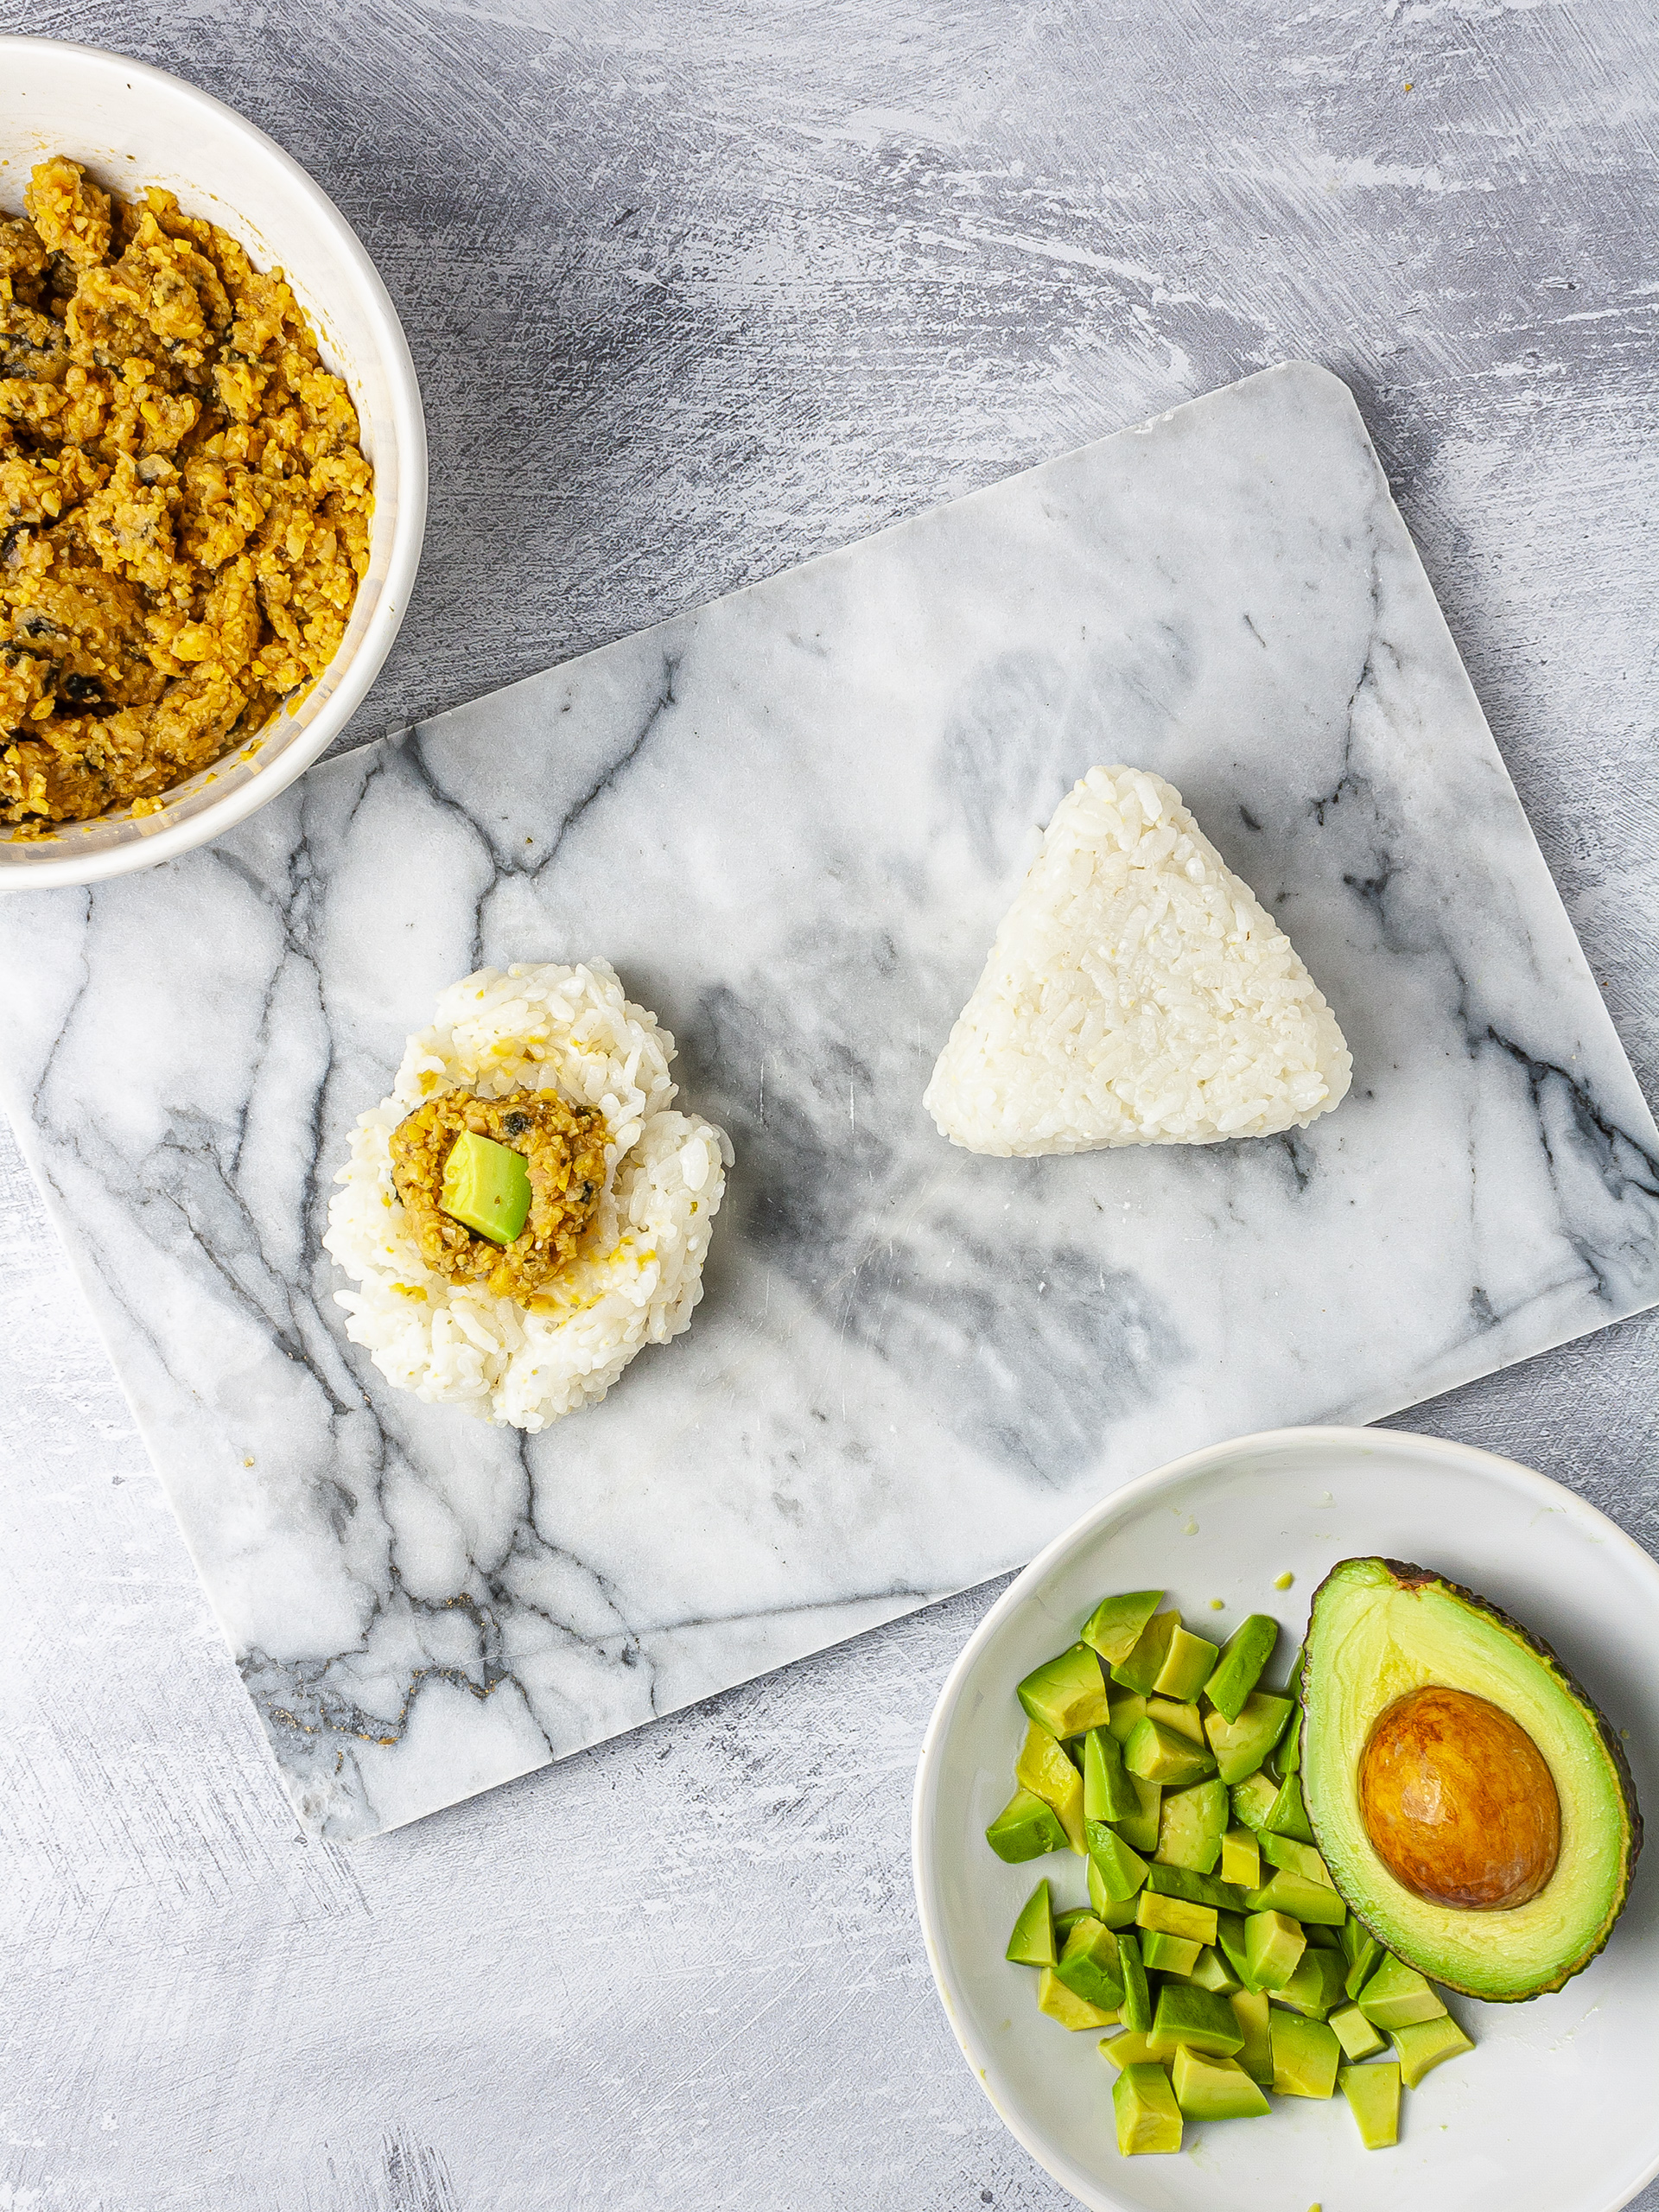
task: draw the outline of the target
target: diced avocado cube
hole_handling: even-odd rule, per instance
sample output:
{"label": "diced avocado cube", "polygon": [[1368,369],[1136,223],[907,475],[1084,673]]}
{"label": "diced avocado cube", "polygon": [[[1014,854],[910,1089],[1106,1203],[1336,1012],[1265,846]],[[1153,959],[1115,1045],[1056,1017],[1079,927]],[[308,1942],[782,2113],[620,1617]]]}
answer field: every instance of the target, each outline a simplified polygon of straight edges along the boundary
{"label": "diced avocado cube", "polygon": [[1130,1773],[1163,1786],[1179,1787],[1205,1778],[1214,1770],[1214,1760],[1187,1738],[1147,1715],[1137,1722],[1124,1747],[1124,1762]]}
{"label": "diced avocado cube", "polygon": [[1100,1868],[1092,1855],[1087,1862],[1087,1885],[1090,1900],[1089,1911],[1108,1927],[1119,1929],[1134,1926],[1137,1896],[1132,1892],[1127,1898],[1115,1899],[1109,1896],[1102,1880]]}
{"label": "diced avocado cube", "polygon": [[1221,1995],[1230,1995],[1241,1987],[1241,1978],[1232,1971],[1224,1957],[1215,1945],[1205,1947],[1186,1978],[1192,1985]]}
{"label": "diced avocado cube", "polygon": [[1346,1962],[1342,1951],[1339,1929],[1328,1923],[1313,1922],[1303,1923],[1310,1948],[1325,1948],[1342,1960],[1345,1974]]}
{"label": "diced avocado cube", "polygon": [[1150,2031],[1153,2017],[1152,2002],[1138,1938],[1133,1931],[1125,1929],[1119,1938],[1119,1961],[1125,1990],[1120,2010],[1123,2024],[1130,2030],[1144,2033]]}
{"label": "diced avocado cube", "polygon": [[1345,1964],[1338,1952],[1308,1946],[1288,1980],[1273,1992],[1275,2001],[1306,2017],[1323,2020],[1342,1999]]}
{"label": "diced avocado cube", "polygon": [[1208,1875],[1217,1863],[1229,1808],[1226,1791],[1218,1779],[1213,1778],[1177,1791],[1166,1791],[1162,1801],[1158,1857],[1160,1862]]}
{"label": "diced avocado cube", "polygon": [[1129,2064],[1120,2072],[1113,2087],[1114,2117],[1118,2151],[1124,2156],[1179,2152],[1183,2125],[1168,2075],[1160,2063]]}
{"label": "diced avocado cube", "polygon": [[1302,1921],[1339,1927],[1346,1916],[1346,1909],[1339,1895],[1326,1885],[1305,1880],[1301,1877],[1275,1870],[1268,1881],[1255,1891],[1246,1893],[1246,1906],[1250,1911],[1279,1910]]}
{"label": "diced avocado cube", "polygon": [[1430,2021],[1444,2015],[1447,2009],[1424,1977],[1386,1952],[1382,1964],[1363,1987],[1357,1999],[1358,2007],[1374,2026],[1389,2031]]}
{"label": "diced avocado cube", "polygon": [[1156,1850],[1160,1822],[1161,1785],[1131,1774],[1128,1777],[1136,1793],[1138,1810],[1132,1815],[1123,1817],[1116,1824],[1126,1842],[1144,1854]]}
{"label": "diced avocado cube", "polygon": [[1149,1591],[1119,1594],[1103,1599],[1079,1632],[1082,1637],[1110,1668],[1128,1659],[1141,1634],[1163,1599],[1163,1591]]}
{"label": "diced avocado cube", "polygon": [[1334,1885],[1321,1854],[1313,1847],[1290,1837],[1263,1831],[1259,1839],[1260,1855],[1273,1866],[1334,1890]]}
{"label": "diced avocado cube", "polygon": [[1147,1878],[1147,1863],[1123,1842],[1120,1835],[1103,1822],[1092,1820],[1085,1824],[1085,1837],[1091,1866],[1098,1870],[1101,1888],[1108,1898],[1116,1903],[1133,1897]]}
{"label": "diced avocado cube", "polygon": [[999,1857],[1009,1863],[1019,1863],[1067,1847],[1068,1838],[1053,1808],[1028,1789],[1021,1788],[986,1828],[986,1840]]}
{"label": "diced avocado cube", "polygon": [[1185,2118],[1215,2120],[1268,2114],[1270,2109],[1267,2095],[1235,2058],[1214,2056],[1184,2043],[1176,2050],[1172,2070],[1172,2084],[1175,2099]]}
{"label": "diced avocado cube", "polygon": [[1128,2031],[1102,2038],[1097,2046],[1098,2053],[1120,2072],[1130,2065],[1153,2063],[1166,2067],[1177,2046],[1159,2042],[1147,2032]]}
{"label": "diced avocado cube", "polygon": [[1346,2059],[1351,2062],[1357,2062],[1371,2056],[1387,2047],[1385,2038],[1365,2017],[1356,2004],[1347,2003],[1331,2012],[1329,2024],[1338,2037]]}
{"label": "diced avocado cube", "polygon": [[1248,2075],[1263,2087],[1272,2087],[1273,2064],[1270,2036],[1270,2002],[1267,1993],[1241,1990],[1233,1993],[1228,1999],[1244,2042],[1236,2057]]}
{"label": "diced avocado cube", "polygon": [[1253,1692],[1235,1718],[1230,1719],[1218,1711],[1211,1712],[1203,1720],[1206,1738],[1216,1759],[1222,1781],[1230,1786],[1241,1783],[1260,1768],[1281,1735],[1293,1711],[1290,1701]]}
{"label": "diced avocado cube", "polygon": [[1248,1922],[1243,1913],[1229,1910],[1217,1912],[1217,1933],[1215,1944],[1235,1975],[1247,1991],[1254,1992],[1256,1986],[1249,1965],[1247,1942]]}
{"label": "diced avocado cube", "polygon": [[1224,1832],[1218,1871],[1221,1880],[1248,1890],[1259,1886],[1261,1879],[1261,1858],[1257,1837],[1247,1828],[1235,1827]]}
{"label": "diced avocado cube", "polygon": [[1243,2036],[1228,1999],[1184,1982],[1166,1982],[1159,1992],[1152,2032],[1158,2039],[1186,2044],[1217,2056],[1234,2056],[1243,2048]]}
{"label": "diced avocado cube", "polygon": [[1124,1769],[1121,1745],[1107,1727],[1092,1728],[1084,1738],[1083,1777],[1084,1821],[1116,1821],[1135,1818],[1141,1808],[1135,1781]]}
{"label": "diced avocado cube", "polygon": [[1113,1683],[1143,1696],[1153,1691],[1175,1630],[1181,1624],[1178,1611],[1153,1614],[1125,1660],[1112,1663],[1109,1671]]}
{"label": "diced avocado cube", "polygon": [[1306,1948],[1302,1929],[1294,1920],[1278,1911],[1253,1912],[1245,1922],[1245,1981],[1255,1989],[1277,1991],[1289,1980]]}
{"label": "diced avocado cube", "polygon": [[1228,1639],[1204,1688],[1212,1705],[1230,1722],[1236,1721],[1270,1659],[1279,1635],[1278,1624],[1269,1616],[1254,1613],[1247,1618]]}
{"label": "diced avocado cube", "polygon": [[1448,2012],[1440,2017],[1389,2031],[1405,2085],[1415,2088],[1432,2068],[1473,2047],[1471,2039]]}
{"label": "diced avocado cube", "polygon": [[1383,1955],[1382,1945],[1351,1916],[1338,1931],[1350,1964],[1344,1984],[1345,1994],[1351,2000],[1356,2000]]}
{"label": "diced avocado cube", "polygon": [[1303,1708],[1298,1704],[1294,1708],[1290,1720],[1274,1751],[1274,1763],[1282,1779],[1299,1773],[1300,1769],[1300,1745]]}
{"label": "diced avocado cube", "polygon": [[1262,1824],[1262,1831],[1288,1836],[1309,1844],[1314,1841],[1313,1833],[1306,1816],[1299,1776],[1292,1775],[1283,1780],[1267,1818]]}
{"label": "diced avocado cube", "polygon": [[1208,1745],[1202,1713],[1197,1704],[1154,1696],[1146,1700],[1146,1716],[1189,1739],[1202,1751],[1208,1751]]}
{"label": "diced avocado cube", "polygon": [[1015,1781],[1049,1804],[1057,1814],[1072,1849],[1081,1854],[1084,1851],[1084,1789],[1082,1775],[1054,1738],[1036,1722],[1031,1723],[1015,1766]]}
{"label": "diced avocado cube", "polygon": [[531,1189],[526,1161],[519,1153],[480,1135],[463,1130],[446,1157],[439,1198],[441,1211],[497,1245],[509,1245],[522,1233],[531,1210]]}
{"label": "diced avocado cube", "polygon": [[1157,1694],[1180,1701],[1195,1700],[1210,1677],[1217,1659],[1217,1646],[1178,1625],[1171,1636],[1161,1669],[1152,1688]]}
{"label": "diced avocado cube", "polygon": [[1338,2039],[1327,2024],[1275,2009],[1270,2013],[1269,2031],[1274,2067],[1273,2088],[1276,2094],[1327,2099],[1333,2094],[1341,2053]]}
{"label": "diced avocado cube", "polygon": [[1139,1938],[1146,1971],[1182,1976],[1192,1971],[1204,1948],[1195,1940],[1158,1930],[1139,1930]]}
{"label": "diced avocado cube", "polygon": [[1079,1922],[1070,1930],[1055,1971],[1060,1980],[1077,1996],[1094,2005],[1115,2011],[1122,2003],[1123,1986],[1116,1933],[1090,1915]]}
{"label": "diced avocado cube", "polygon": [[1084,1919],[1099,1916],[1092,1914],[1090,1907],[1084,1905],[1057,1910],[1055,1916],[1057,1942],[1062,1950],[1072,1929]]}
{"label": "diced avocado cube", "polygon": [[1402,2074],[1399,2063],[1387,2062],[1372,2065],[1344,2065],[1338,2069],[1338,2082],[1357,2121],[1363,2145],[1369,2150],[1392,2146],[1397,2142]]}
{"label": "diced avocado cube", "polygon": [[1147,1699],[1143,1695],[1120,1691],[1109,1698],[1108,1727],[1122,1747],[1137,1721],[1146,1714]]}
{"label": "diced avocado cube", "polygon": [[1218,1911],[1243,1912],[1244,1891],[1212,1876],[1185,1868],[1154,1863],[1147,1870],[1147,1886],[1157,1893],[1214,1907]]}
{"label": "diced avocado cube", "polygon": [[1249,1831],[1259,1834],[1264,1827],[1268,1815],[1278,1800],[1279,1790],[1265,1774],[1256,1772],[1231,1789],[1231,1805],[1235,1821]]}
{"label": "diced avocado cube", "polygon": [[1016,1919],[1005,1955],[1007,1961],[1031,1966],[1052,1966],[1058,1956],[1049,1883],[1045,1879],[1038,1884]]}
{"label": "diced avocado cube", "polygon": [[1142,1888],[1137,1901],[1136,1924],[1145,1929],[1158,1930],[1195,1941],[1199,1946],[1214,1942],[1217,1932],[1217,1909]]}
{"label": "diced avocado cube", "polygon": [[1118,2016],[1116,2007],[1101,2007],[1079,1996],[1058,1978],[1058,1969],[1045,1967],[1040,1971],[1038,1991],[1038,2008],[1072,2032],[1116,2024]]}
{"label": "diced avocado cube", "polygon": [[1106,1722],[1109,1710],[1105,1686],[1097,1656],[1087,1644],[1079,1643],[1033,1670],[1017,1685],[1017,1694],[1027,1717],[1056,1739],[1070,1737]]}

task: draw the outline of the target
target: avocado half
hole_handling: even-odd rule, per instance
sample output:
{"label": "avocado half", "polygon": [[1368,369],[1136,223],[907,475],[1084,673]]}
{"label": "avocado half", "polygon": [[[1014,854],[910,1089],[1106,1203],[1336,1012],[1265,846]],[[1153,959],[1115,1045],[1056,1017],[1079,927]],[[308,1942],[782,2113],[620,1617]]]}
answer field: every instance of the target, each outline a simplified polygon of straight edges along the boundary
{"label": "avocado half", "polygon": [[[1306,1806],[1330,1874],[1349,1909],[1391,1952],[1427,1976],[1468,1996],[1503,2002],[1523,1999],[1558,1988],[1599,1953],[1625,1900],[1643,1832],[1629,1766],[1610,1724],[1553,1652],[1494,1605],[1421,1567],[1375,1557],[1339,1562],[1314,1594],[1302,1669],[1304,1719],[1302,1774]],[[1560,1803],[1560,1845],[1554,1872],[1537,1895],[1510,1910],[1452,1908],[1421,1898],[1395,1878],[1373,1846],[1360,1810],[1360,1762],[1377,1719],[1395,1700],[1428,1685],[1462,1690],[1499,1707],[1526,1730],[1547,1764]]]}

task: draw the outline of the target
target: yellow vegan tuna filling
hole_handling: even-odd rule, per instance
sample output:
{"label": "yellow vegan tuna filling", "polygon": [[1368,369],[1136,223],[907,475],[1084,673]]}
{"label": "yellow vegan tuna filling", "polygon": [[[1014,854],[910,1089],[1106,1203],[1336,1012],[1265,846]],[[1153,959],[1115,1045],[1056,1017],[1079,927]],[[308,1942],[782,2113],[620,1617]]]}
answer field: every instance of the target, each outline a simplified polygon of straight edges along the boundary
{"label": "yellow vegan tuna filling", "polygon": [[129,803],[137,814],[158,810],[167,791],[260,729],[288,694],[321,675],[340,645],[368,556],[372,477],[346,386],[321,366],[315,334],[279,270],[261,275],[226,232],[182,214],[173,194],[153,188],[134,204],[105,194],[75,162],[58,156],[34,168],[22,218],[0,217],[0,821],[26,836]]}

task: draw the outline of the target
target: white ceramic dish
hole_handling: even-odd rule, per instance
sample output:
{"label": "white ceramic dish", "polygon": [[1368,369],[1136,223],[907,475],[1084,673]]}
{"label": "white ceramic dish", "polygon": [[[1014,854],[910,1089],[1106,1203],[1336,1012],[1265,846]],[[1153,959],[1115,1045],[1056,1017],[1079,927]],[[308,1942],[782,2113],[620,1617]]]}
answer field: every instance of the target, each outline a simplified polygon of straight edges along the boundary
{"label": "white ceramic dish", "polygon": [[1266,1433],[1193,1454],[1119,1490],[1044,1552],[994,1606],[950,1672],[926,1734],[915,1789],[912,1847],[917,1896],[930,1959],[953,2031],[995,2107],[1021,2143],[1079,2200],[1101,2212],[1608,2212],[1625,2204],[1659,2169],[1659,2101],[1653,2087],[1659,2036],[1659,1872],[1649,1853],[1606,1951],[1560,1993],[1517,2005],[1450,2002],[1478,2047],[1405,2093],[1399,2146],[1365,2152],[1345,2102],[1275,2099],[1270,2118],[1187,2127],[1182,2154],[1120,2158],[1112,2137],[1109,2069],[1092,2033],[1069,2034],[1035,2011],[1033,1974],[1002,1957],[1014,1915],[1040,1875],[1052,1876],[1059,1904],[1084,1903],[1083,1861],[1063,1853],[1026,1866],[1003,1866],[983,1843],[982,1829],[1007,1798],[1024,1723],[1013,1693],[1022,1675],[1070,1641],[1098,1599],[1111,1591],[1162,1586],[1196,1626],[1230,1629],[1249,1611],[1268,1611],[1300,1634],[1313,1587],[1338,1558],[1375,1553],[1433,1566],[1496,1600],[1554,1646],[1625,1736],[1640,1802],[1659,1808],[1659,1567],[1623,1533],[1578,1498],[1531,1471],[1469,1447],[1384,1430],[1316,1428]]}
{"label": "white ceramic dish", "polygon": [[177,79],[107,52],[45,40],[0,37],[0,210],[20,213],[30,167],[54,150],[84,162],[101,183],[130,194],[151,183],[173,190],[187,212],[208,218],[238,238],[261,269],[281,265],[317,330],[326,361],[351,387],[376,480],[370,569],[359,586],[346,639],[324,675],[297,705],[269,725],[252,760],[219,762],[179,787],[162,810],[135,822],[124,810],[41,839],[16,840],[0,831],[0,890],[92,882],[172,857],[223,832],[276,795],[324,750],[360,702],[385,658],[404,615],[419,558],[426,505],[426,448],[419,391],[406,340],[385,289],[352,229],[321,188],[271,140],[226,106]]}

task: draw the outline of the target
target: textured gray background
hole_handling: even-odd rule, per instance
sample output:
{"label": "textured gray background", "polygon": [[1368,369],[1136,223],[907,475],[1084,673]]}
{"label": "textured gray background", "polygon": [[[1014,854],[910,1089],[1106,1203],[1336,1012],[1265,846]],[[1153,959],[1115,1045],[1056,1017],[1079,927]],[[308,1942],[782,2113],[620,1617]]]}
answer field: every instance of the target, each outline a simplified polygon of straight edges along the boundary
{"label": "textured gray background", "polygon": [[[353,736],[442,707],[1293,353],[1323,360],[1352,383],[1649,1098],[1659,1096],[1659,758],[1654,742],[1659,582],[1656,235],[1659,24],[1646,1],[1335,0],[1065,6],[1054,0],[832,0],[791,8],[499,0],[442,6],[76,3],[0,11],[0,27],[106,44],[190,77],[247,112],[306,163],[359,228],[404,317],[428,402],[434,497],[423,575],[404,635]],[[531,2208],[1051,2208],[1067,2202],[1002,2131],[959,2058],[931,1993],[908,1894],[907,1798],[919,1737],[944,1671],[994,1592],[982,1591],[356,1852],[302,1845],[82,1305],[9,1144],[0,1160],[0,2212],[531,2212]],[[1406,1423],[1509,1451],[1578,1487],[1659,1549],[1659,1327],[1649,1316],[1419,1410]]]}

